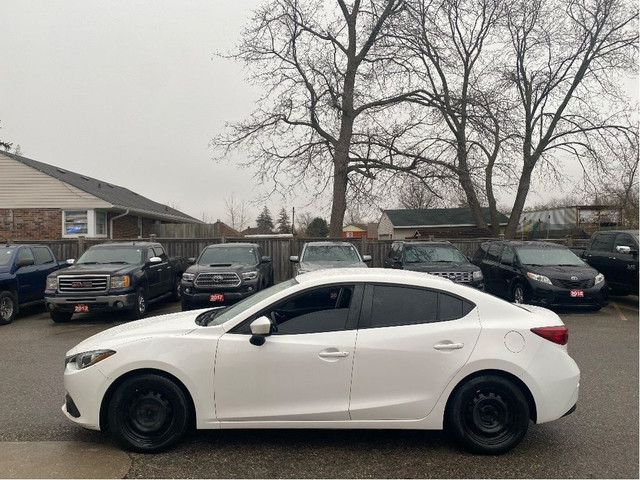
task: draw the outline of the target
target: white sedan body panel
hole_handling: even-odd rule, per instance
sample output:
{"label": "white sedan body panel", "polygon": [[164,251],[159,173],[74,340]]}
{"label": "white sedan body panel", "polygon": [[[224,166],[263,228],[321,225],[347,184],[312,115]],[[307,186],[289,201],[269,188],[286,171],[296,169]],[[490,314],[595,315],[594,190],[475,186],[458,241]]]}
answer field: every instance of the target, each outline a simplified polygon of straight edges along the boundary
{"label": "white sedan body panel", "polygon": [[[184,385],[194,403],[197,428],[406,428],[441,429],[448,398],[456,386],[468,376],[486,370],[506,372],[520,379],[530,391],[534,400],[538,424],[559,418],[577,402],[580,372],[565,348],[533,334],[530,328],[563,325],[558,316],[543,309],[528,311],[468,287],[423,273],[369,269],[346,269],[305,274],[297,278],[299,284],[263,300],[220,326],[196,326],[194,319],[199,312],[185,312],[142,320],[108,330],[83,342],[69,351],[69,355],[96,349],[114,349],[117,353],[93,366],[79,370],[70,365],[65,369],[65,386],[81,414],[77,419],[62,408],[71,420],[87,428],[100,429],[100,408],[109,387],[121,377],[133,371],[152,369],[168,373]],[[454,294],[473,302],[475,306],[465,317],[456,320],[390,327],[292,335],[270,335],[262,346],[251,345],[249,335],[230,333],[232,329],[271,304],[289,295],[313,287],[348,282],[390,283],[417,286]]]}

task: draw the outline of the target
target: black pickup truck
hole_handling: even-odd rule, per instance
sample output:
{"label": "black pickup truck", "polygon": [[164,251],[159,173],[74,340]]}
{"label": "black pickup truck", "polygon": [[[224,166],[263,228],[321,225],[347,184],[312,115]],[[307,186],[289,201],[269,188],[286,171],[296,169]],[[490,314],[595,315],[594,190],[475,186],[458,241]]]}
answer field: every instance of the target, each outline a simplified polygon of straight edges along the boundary
{"label": "black pickup truck", "polygon": [[18,313],[20,308],[43,303],[46,279],[50,273],[67,266],[66,262],[58,262],[49,247],[44,245],[24,245],[7,244],[0,247],[0,325],[10,324]]}
{"label": "black pickup truck", "polygon": [[106,311],[128,310],[132,319],[142,318],[146,313],[148,304],[168,298],[177,301],[181,298],[181,277],[187,266],[186,259],[179,257],[169,258],[160,243],[142,242],[127,242],[123,243],[107,243],[91,247],[70,267],[55,272],[47,277],[45,296],[45,303],[53,321],[58,322],[69,321],[74,313]]}
{"label": "black pickup truck", "polygon": [[248,243],[227,243],[207,246],[197,259],[188,259],[191,264],[182,277],[182,310],[187,310],[198,307],[223,305],[233,303],[251,295],[257,291],[270,286],[274,284],[274,275],[271,257],[265,256],[259,245]]}
{"label": "black pickup truck", "polygon": [[571,249],[575,253],[581,257],[584,261],[604,275],[612,294],[638,294],[639,286],[638,260],[639,242],[639,231],[623,231],[607,231],[597,232],[592,235],[585,250]]}

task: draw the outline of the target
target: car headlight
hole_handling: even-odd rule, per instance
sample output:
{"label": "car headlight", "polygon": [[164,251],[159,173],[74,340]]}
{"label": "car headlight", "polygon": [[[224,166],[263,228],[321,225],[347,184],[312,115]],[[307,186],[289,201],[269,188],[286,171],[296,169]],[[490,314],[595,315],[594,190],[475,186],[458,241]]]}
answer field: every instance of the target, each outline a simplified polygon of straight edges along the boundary
{"label": "car headlight", "polygon": [[129,275],[126,275],[122,276],[113,276],[111,277],[110,288],[113,289],[121,288],[125,288],[130,286],[130,279]]}
{"label": "car headlight", "polygon": [[603,282],[604,282],[605,278],[604,275],[600,273],[595,278],[595,284],[593,285],[597,285]]}
{"label": "car headlight", "polygon": [[473,274],[473,280],[475,281],[479,281],[483,280],[483,275],[481,271],[474,271]]}
{"label": "car headlight", "polygon": [[58,280],[57,276],[48,276],[46,280],[46,289],[49,290],[57,290],[58,286]]}
{"label": "car headlight", "polygon": [[65,366],[71,365],[80,370],[93,365],[115,354],[116,352],[112,350],[96,350],[85,352],[70,356],[65,358]]}
{"label": "car headlight", "polygon": [[193,273],[183,273],[182,276],[182,280],[189,282],[192,282],[195,278],[195,274]]}
{"label": "car headlight", "polygon": [[547,277],[543,275],[535,274],[536,273],[527,272],[526,275],[529,278],[535,281],[547,284],[552,285],[552,284],[551,280]]}
{"label": "car headlight", "polygon": [[256,271],[251,271],[249,272],[243,272],[242,275],[243,280],[253,280],[257,278],[258,276],[258,272]]}

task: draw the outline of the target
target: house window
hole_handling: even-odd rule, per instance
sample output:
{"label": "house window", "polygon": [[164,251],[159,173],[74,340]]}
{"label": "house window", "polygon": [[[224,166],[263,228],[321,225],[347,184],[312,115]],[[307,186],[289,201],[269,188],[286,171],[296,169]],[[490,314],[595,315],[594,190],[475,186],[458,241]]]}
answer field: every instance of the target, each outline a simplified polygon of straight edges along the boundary
{"label": "house window", "polygon": [[97,237],[106,237],[107,233],[107,213],[103,211],[87,210],[68,210],[63,212],[63,237],[76,237],[80,236]]}
{"label": "house window", "polygon": [[88,212],[86,211],[64,211],[64,235],[72,236],[75,235],[88,235]]}

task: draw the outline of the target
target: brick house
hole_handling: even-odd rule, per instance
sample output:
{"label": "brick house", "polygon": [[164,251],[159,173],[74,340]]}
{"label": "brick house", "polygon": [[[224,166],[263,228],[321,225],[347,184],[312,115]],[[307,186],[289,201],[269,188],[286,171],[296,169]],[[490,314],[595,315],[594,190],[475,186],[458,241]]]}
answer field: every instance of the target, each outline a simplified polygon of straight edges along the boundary
{"label": "brick house", "polygon": [[6,152],[0,152],[0,242],[11,240],[45,241],[79,237],[113,239],[127,239],[147,237],[151,234],[152,225],[160,223],[202,223],[196,219],[170,207],[156,202],[125,188],[57,167]]}
{"label": "brick house", "polygon": [[[426,240],[430,236],[449,239],[458,238],[478,238],[492,236],[488,230],[482,230],[476,227],[470,208],[442,208],[440,209],[418,209],[384,210],[378,226],[379,239],[391,239],[395,240],[414,239],[421,239]],[[499,224],[502,232],[506,226],[509,218],[498,212]],[[482,215],[489,226],[491,222],[488,208],[482,208]]]}

